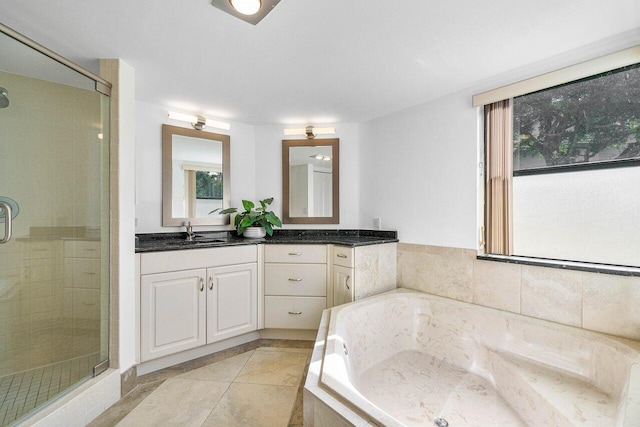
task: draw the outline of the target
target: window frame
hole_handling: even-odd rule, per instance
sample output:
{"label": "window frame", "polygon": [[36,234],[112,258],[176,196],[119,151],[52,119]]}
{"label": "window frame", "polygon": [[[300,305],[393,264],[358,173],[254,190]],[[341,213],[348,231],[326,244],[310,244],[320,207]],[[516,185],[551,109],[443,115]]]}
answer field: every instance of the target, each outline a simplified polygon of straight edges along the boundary
{"label": "window frame", "polygon": [[[518,264],[629,276],[640,277],[640,267],[571,260],[514,255],[503,255],[486,253],[487,231],[487,190],[486,186],[487,168],[487,142],[485,136],[485,105],[504,100],[575,82],[624,67],[640,63],[640,45],[631,48],[528,79],[478,94],[473,96],[473,107],[479,107],[479,138],[480,182],[478,187],[482,193],[478,198],[479,238],[477,259]],[[540,167],[513,171],[512,177],[604,169],[640,166],[640,158],[625,159]]]}

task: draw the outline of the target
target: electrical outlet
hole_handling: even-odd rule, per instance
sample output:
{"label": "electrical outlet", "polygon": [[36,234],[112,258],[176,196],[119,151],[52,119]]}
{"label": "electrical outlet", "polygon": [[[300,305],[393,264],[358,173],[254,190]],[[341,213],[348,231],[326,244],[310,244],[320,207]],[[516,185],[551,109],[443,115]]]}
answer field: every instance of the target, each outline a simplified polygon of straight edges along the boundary
{"label": "electrical outlet", "polygon": [[382,228],[381,218],[378,218],[374,217],[373,219],[374,229],[379,230],[383,229]]}

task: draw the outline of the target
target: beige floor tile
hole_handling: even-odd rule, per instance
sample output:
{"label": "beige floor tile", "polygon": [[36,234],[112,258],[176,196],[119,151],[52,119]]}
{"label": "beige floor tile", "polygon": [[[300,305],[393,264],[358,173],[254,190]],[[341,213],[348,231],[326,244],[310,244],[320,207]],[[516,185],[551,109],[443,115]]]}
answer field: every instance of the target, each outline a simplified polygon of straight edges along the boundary
{"label": "beige floor tile", "polygon": [[161,385],[159,382],[141,384],[132,392],[128,395],[124,397],[102,414],[88,424],[88,427],[112,427],[127,416],[130,412],[142,402]]}
{"label": "beige floor tile", "polygon": [[233,383],[202,426],[244,427],[248,426],[257,427],[287,427],[296,397],[298,387]]}
{"label": "beige floor tile", "polygon": [[176,378],[210,381],[215,381],[232,382],[247,362],[253,353],[253,351],[249,351],[242,354],[234,356],[229,358],[188,372],[180,375]]}
{"label": "beige floor tile", "polygon": [[247,363],[237,376],[234,382],[241,383],[261,384],[291,386],[298,386],[302,380],[304,369],[308,358],[308,354],[298,352],[278,351],[260,351],[256,350]]}
{"label": "beige floor tile", "polygon": [[230,382],[202,381],[177,378],[171,378],[161,385],[117,425],[122,426],[201,426],[225,392],[229,388]]}

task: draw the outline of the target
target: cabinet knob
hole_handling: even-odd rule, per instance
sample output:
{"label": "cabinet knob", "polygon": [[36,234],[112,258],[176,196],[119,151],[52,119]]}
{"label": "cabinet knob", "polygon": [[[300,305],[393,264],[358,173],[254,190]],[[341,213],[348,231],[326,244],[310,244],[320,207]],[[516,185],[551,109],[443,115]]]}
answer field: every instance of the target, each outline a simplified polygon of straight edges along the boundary
{"label": "cabinet knob", "polygon": [[204,289],[204,278],[200,277],[200,281],[199,279],[200,285],[200,291],[202,292]]}
{"label": "cabinet knob", "polygon": [[288,313],[292,315],[301,315],[302,313],[301,311],[295,312],[289,311]]}
{"label": "cabinet knob", "polygon": [[209,290],[213,290],[213,278],[211,275],[209,278]]}
{"label": "cabinet knob", "polygon": [[292,282],[300,282],[304,279],[300,278],[289,278],[288,280]]}
{"label": "cabinet knob", "polygon": [[343,258],[346,259],[347,257],[347,255],[343,254],[337,254],[338,259],[339,258]]}
{"label": "cabinet knob", "polygon": [[303,254],[300,252],[289,252],[289,255],[292,256],[300,256]]}

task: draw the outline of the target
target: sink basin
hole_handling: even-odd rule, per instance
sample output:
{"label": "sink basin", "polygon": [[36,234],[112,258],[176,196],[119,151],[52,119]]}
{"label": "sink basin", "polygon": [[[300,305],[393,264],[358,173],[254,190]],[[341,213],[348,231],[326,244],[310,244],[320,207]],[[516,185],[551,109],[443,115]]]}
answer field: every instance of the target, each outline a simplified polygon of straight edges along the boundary
{"label": "sink basin", "polygon": [[198,238],[196,237],[194,241],[190,242],[193,243],[226,243],[227,241],[226,239],[212,238]]}
{"label": "sink basin", "polygon": [[226,243],[227,241],[226,239],[202,238],[196,238],[192,241],[184,240],[175,240],[170,243],[174,245],[187,246],[192,246],[200,244],[222,243]]}
{"label": "sink basin", "polygon": [[210,237],[196,237],[192,240],[177,240],[174,244],[181,245],[196,245],[202,243],[202,244],[207,243],[226,243],[227,239],[214,238]]}

